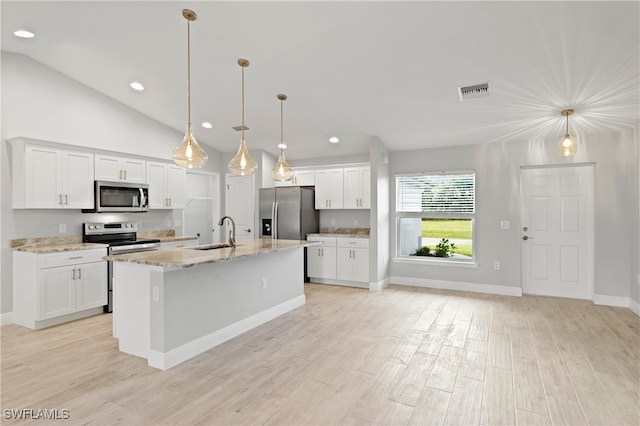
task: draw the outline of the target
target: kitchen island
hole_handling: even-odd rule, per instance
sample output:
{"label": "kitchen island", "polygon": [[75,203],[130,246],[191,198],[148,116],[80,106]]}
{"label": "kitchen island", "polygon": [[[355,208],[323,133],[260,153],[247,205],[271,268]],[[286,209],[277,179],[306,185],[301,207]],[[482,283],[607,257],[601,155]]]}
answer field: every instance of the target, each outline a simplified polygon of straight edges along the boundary
{"label": "kitchen island", "polygon": [[107,256],[107,260],[113,261],[114,273],[114,336],[119,339],[119,350],[147,359],[150,366],[166,370],[207,350],[304,304],[304,247],[314,243],[307,241],[256,239],[237,242],[237,247],[201,246]]}

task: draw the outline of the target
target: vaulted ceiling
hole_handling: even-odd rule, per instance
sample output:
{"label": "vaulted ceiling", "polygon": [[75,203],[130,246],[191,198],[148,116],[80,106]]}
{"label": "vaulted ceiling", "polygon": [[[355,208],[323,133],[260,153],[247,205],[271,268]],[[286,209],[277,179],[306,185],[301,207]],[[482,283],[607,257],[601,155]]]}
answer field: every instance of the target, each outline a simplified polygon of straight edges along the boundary
{"label": "vaulted ceiling", "polygon": [[[177,2],[157,1],[118,2],[110,1],[2,1],[2,50],[24,54],[183,133],[187,118],[187,24],[181,9],[190,7],[199,17],[191,24],[192,118],[196,139],[223,152],[235,151],[240,135],[231,128],[241,121],[241,70],[236,61],[244,57],[252,63],[245,71],[247,143],[251,149],[263,149],[276,155],[280,134],[280,104],[276,96],[279,92],[289,96],[284,105],[284,134],[288,159],[339,156],[367,152],[371,137],[379,137],[392,151],[502,141],[518,141],[562,136],[565,122],[559,111],[574,108],[569,126],[577,135],[638,126],[640,87],[640,17],[639,2],[584,1],[522,2],[342,1],[230,2],[209,1]],[[458,87],[489,81],[489,97],[460,101]],[[28,29],[37,35],[31,39],[19,39],[12,34],[16,29]],[[128,87],[133,79],[142,82],[147,90],[138,93]],[[199,126],[204,120],[214,124],[210,130]],[[332,135],[340,138],[338,145],[327,142]]]}

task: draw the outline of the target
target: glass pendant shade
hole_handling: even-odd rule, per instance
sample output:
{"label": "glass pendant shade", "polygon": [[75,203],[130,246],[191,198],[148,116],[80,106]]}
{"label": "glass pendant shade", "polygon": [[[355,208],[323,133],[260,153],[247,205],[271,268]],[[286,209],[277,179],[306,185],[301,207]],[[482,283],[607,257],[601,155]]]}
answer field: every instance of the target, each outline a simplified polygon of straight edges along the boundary
{"label": "glass pendant shade", "polygon": [[256,162],[252,158],[249,154],[244,137],[241,141],[239,148],[236,154],[233,158],[228,164],[229,171],[235,175],[249,175],[254,174],[258,167]]}
{"label": "glass pendant shade", "polygon": [[208,156],[206,152],[199,145],[192,133],[190,122],[187,126],[185,136],[182,143],[177,147],[175,149],[173,153],[173,161],[179,166],[185,168],[200,168],[207,162]]}
{"label": "glass pendant shade", "polygon": [[280,181],[290,181],[293,177],[293,171],[287,163],[285,157],[284,153],[284,149],[281,149],[278,161],[274,167],[271,172],[271,176],[273,180]]}
{"label": "glass pendant shade", "polygon": [[575,155],[577,150],[577,143],[575,137],[567,134],[561,138],[559,144],[559,150],[561,155],[565,157],[569,157]]}

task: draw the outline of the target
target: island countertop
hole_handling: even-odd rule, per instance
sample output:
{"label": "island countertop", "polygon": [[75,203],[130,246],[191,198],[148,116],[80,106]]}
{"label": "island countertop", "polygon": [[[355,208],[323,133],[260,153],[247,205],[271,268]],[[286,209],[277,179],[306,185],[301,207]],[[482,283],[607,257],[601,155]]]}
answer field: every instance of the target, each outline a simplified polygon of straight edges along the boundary
{"label": "island countertop", "polygon": [[118,262],[126,262],[159,267],[166,269],[181,269],[206,264],[229,261],[240,258],[284,250],[294,249],[316,244],[312,241],[306,241],[275,239],[255,239],[251,240],[244,240],[237,242],[235,247],[227,247],[208,250],[199,250],[198,247],[204,248],[213,245],[206,245],[169,249],[105,256],[106,260]]}

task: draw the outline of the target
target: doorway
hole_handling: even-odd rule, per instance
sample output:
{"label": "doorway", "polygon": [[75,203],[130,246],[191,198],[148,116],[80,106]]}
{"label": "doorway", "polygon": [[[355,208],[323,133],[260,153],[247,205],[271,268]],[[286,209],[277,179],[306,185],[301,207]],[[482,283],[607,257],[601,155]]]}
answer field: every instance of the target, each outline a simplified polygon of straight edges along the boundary
{"label": "doorway", "polygon": [[[225,197],[226,215],[230,216],[234,219],[236,227],[236,241],[244,240],[256,238],[253,231],[254,226],[254,183],[255,179],[254,175],[246,176],[242,176],[227,174],[226,177]],[[229,228],[228,222],[225,222],[225,231],[228,236]]]}
{"label": "doorway", "polygon": [[186,184],[184,218],[184,235],[197,235],[199,238],[199,244],[208,244],[220,242],[221,233],[217,228],[217,222],[220,216],[219,175],[215,173],[192,170],[188,170],[186,174]]}
{"label": "doorway", "polygon": [[522,203],[521,216],[521,247],[523,277],[522,281],[523,293],[584,299],[591,299],[593,295],[594,266],[594,165],[573,165],[567,166],[532,168],[521,168],[521,199]]}

